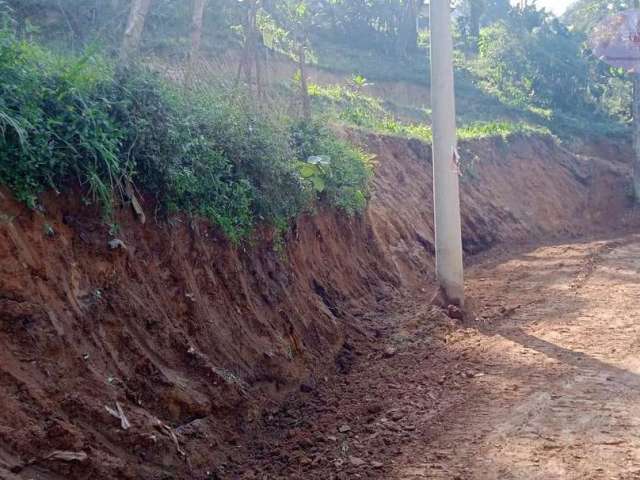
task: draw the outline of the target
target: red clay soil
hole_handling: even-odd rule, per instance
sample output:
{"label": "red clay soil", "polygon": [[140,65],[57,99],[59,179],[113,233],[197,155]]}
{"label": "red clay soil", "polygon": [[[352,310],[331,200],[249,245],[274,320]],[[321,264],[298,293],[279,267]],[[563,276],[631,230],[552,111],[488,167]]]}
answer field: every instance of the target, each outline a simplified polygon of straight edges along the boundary
{"label": "red clay soil", "polygon": [[[438,401],[450,360],[448,351],[435,356],[419,372],[406,368],[395,351],[380,349],[397,335],[404,335],[396,319],[410,306],[411,317],[424,320],[410,335],[419,345],[443,341],[452,324],[424,304],[410,305],[397,299],[429,287],[433,274],[433,243],[430,150],[421,142],[371,136],[357,140],[379,155],[374,194],[365,217],[352,219],[326,212],[300,219],[290,235],[284,256],[275,252],[267,237],[248,248],[235,248],[225,243],[208,224],[176,218],[169,223],[138,224],[128,208],[118,213],[119,232],[113,237],[94,211],[69,197],[46,197],[43,212],[28,212],[4,192],[0,201],[0,479],[152,479],[251,478],[250,473],[292,479],[299,468],[321,462],[304,453],[309,441],[305,408],[318,404],[326,416],[350,426],[353,409],[338,409],[347,390],[337,390],[332,404],[319,396],[333,382],[361,385],[345,400],[361,405],[363,418],[389,408],[394,393],[401,397],[408,381],[424,386],[419,404],[434,415],[456,398]],[[625,150],[609,145],[591,147],[580,157],[544,138],[489,139],[460,146],[464,158],[471,160],[463,177],[464,239],[467,253],[478,253],[493,245],[581,235],[622,221],[627,203]],[[390,381],[382,406],[376,393],[378,377],[342,375],[384,357],[389,359],[377,374]],[[281,457],[271,455],[281,435],[298,442],[302,453],[285,449]],[[404,426],[399,412],[394,438],[413,438],[411,420]],[[324,442],[340,442],[341,436],[321,433]],[[355,465],[359,456],[346,453],[342,458]],[[387,466],[370,463],[372,470],[386,471]],[[395,450],[382,436],[376,442]],[[279,408],[287,398],[293,407]]]}
{"label": "red clay soil", "polygon": [[312,389],[291,398],[281,409],[266,415],[259,430],[243,439],[244,464],[227,478],[260,479],[386,479],[391,480],[450,479],[499,480],[637,479],[640,475],[640,457],[638,393],[640,389],[640,308],[637,301],[640,290],[637,274],[640,267],[640,237],[636,234],[609,239],[574,242],[510,252],[497,252],[468,270],[468,295],[475,300],[476,312],[464,322],[454,321],[421,300],[403,300],[390,314],[370,316],[362,334],[353,334],[350,351],[355,358],[350,370],[327,377]]}

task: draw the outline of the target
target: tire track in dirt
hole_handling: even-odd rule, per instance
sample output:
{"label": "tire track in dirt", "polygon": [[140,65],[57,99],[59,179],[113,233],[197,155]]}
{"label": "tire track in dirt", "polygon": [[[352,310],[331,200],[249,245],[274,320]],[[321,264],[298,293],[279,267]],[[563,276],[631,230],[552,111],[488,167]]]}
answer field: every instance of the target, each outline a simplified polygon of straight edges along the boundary
{"label": "tire track in dirt", "polygon": [[[635,433],[640,428],[638,339],[640,334],[640,306],[636,301],[640,292],[640,244],[637,236],[620,240],[542,248],[482,272],[482,282],[475,275],[482,267],[475,268],[471,281],[472,294],[481,290],[487,295],[498,294],[501,301],[508,305],[538,301],[515,311],[508,319],[492,324],[493,311],[484,308],[485,323],[478,330],[480,347],[474,350],[474,362],[485,367],[486,375],[478,383],[479,394],[449,413],[448,426],[437,439],[424,447],[425,459],[434,448],[452,452],[446,462],[413,461],[405,456],[389,478],[558,479],[589,479],[640,478],[640,437]],[[423,456],[420,452],[412,452],[412,458]],[[465,349],[465,341],[455,347]]]}

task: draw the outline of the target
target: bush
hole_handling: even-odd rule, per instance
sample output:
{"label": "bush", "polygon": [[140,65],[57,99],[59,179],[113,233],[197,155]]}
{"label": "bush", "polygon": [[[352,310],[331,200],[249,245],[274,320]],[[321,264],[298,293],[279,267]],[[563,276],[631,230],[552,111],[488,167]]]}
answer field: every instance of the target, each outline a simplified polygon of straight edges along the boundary
{"label": "bush", "polygon": [[17,41],[8,32],[0,32],[0,143],[0,181],[10,187],[19,199],[34,207],[39,193],[48,188],[60,190],[72,179],[86,185],[92,197],[101,200],[105,206],[111,202],[111,195],[122,183],[122,179],[129,175],[130,165],[119,160],[118,153],[124,134],[121,128],[110,116],[112,101],[98,94],[103,77],[109,74],[106,68],[85,68],[90,62],[90,58],[82,58],[73,63],[54,57],[33,45]]}
{"label": "bush", "polygon": [[317,122],[300,122],[293,125],[292,130],[292,143],[297,157],[308,163],[311,158],[324,158],[326,165],[319,171],[322,178],[322,188],[315,187],[328,203],[337,207],[349,214],[353,214],[362,210],[366,205],[369,181],[372,173],[372,157],[368,156],[363,152],[354,149],[343,141],[339,140],[323,125]]}
{"label": "bush", "polygon": [[[351,213],[364,208],[370,169],[363,154],[339,140],[329,131],[319,126],[308,128],[284,118],[272,118],[255,110],[248,102],[218,93],[186,93],[148,71],[137,69],[117,71],[99,56],[89,53],[82,57],[58,57],[32,44],[20,41],[7,30],[0,32],[0,181],[32,208],[38,205],[39,194],[48,189],[62,191],[79,182],[88,201],[100,205],[108,217],[115,200],[125,196],[129,182],[155,198],[160,211],[184,212],[209,218],[235,243],[247,237],[259,222],[282,227],[317,199]],[[332,165],[327,171],[326,191],[318,192],[300,174],[298,167],[310,155],[326,155],[332,157]]]}
{"label": "bush", "polygon": [[488,88],[505,102],[523,106],[551,107],[571,111],[578,109],[593,111],[594,107],[589,96],[589,63],[581,54],[581,40],[579,36],[571,32],[557,19],[543,21],[541,25],[531,29],[526,27],[522,21],[499,22],[482,30],[480,41],[479,73]]}

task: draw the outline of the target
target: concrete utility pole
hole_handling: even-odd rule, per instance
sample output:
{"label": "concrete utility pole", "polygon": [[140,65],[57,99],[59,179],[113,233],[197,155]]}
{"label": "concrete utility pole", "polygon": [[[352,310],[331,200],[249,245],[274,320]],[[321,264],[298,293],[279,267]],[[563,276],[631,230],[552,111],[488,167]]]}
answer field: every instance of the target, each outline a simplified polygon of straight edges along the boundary
{"label": "concrete utility pole", "polygon": [[[640,72],[635,70],[631,72],[633,83],[633,110],[633,119],[632,134],[634,155],[632,167],[633,186],[634,196],[636,203],[640,203]],[[640,6],[639,0],[634,0],[634,7],[637,11]]]}
{"label": "concrete utility pole", "polygon": [[464,285],[458,169],[456,149],[456,130],[453,61],[453,46],[449,0],[431,0],[430,7],[431,51],[431,89],[433,128],[433,187],[434,193],[436,269],[438,281],[447,301],[451,304],[464,306]]}

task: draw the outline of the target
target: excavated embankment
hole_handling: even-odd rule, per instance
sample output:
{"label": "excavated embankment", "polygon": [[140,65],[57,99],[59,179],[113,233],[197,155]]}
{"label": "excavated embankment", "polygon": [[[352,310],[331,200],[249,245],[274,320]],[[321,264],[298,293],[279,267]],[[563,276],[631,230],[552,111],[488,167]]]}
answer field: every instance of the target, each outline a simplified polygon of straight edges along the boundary
{"label": "excavated embankment", "polygon": [[[404,292],[429,287],[434,273],[430,150],[420,142],[351,133],[347,134],[377,155],[377,170],[371,203],[364,217],[351,219],[326,211],[299,220],[289,236],[285,254],[275,252],[265,232],[264,240],[240,249],[225,243],[207,223],[175,219],[168,223],[139,224],[127,208],[118,213],[117,244],[96,213],[70,197],[46,196],[44,212],[27,211],[3,191],[0,197],[0,478],[77,479],[207,478],[217,461],[228,461],[237,435],[267,407],[275,405],[294,389],[313,383],[322,372],[332,368],[343,347],[345,327],[357,327],[363,312],[384,308],[385,299]],[[623,223],[628,202],[628,150],[608,143],[581,148],[583,155],[575,155],[546,137],[489,139],[461,144],[464,175],[462,183],[464,243],[467,253],[476,253],[501,242],[521,242],[577,235]]]}

